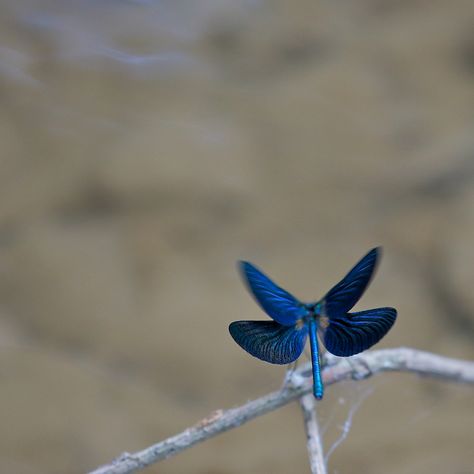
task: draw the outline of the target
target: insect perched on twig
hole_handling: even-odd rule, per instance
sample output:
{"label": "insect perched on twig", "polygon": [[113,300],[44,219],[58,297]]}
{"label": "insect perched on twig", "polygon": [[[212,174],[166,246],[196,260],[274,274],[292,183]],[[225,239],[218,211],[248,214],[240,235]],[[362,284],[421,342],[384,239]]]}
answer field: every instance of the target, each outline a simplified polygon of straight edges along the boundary
{"label": "insect perched on twig", "polygon": [[272,282],[266,275],[249,262],[239,262],[240,269],[249,289],[261,307],[274,321],[236,321],[230,324],[229,331],[234,340],[246,351],[255,357],[273,364],[288,364],[296,360],[302,353],[309,332],[313,373],[313,394],[318,399],[322,399],[324,391],[321,374],[317,332],[328,351],[337,356],[348,357],[363,351],[374,345],[389,331],[396,319],[397,311],[390,307],[377,308],[358,312],[348,312],[361,297],[368,285],[374,272],[380,252],[380,248],[374,248],[358,262],[340,282],[336,285],[319,301],[308,303],[301,302],[292,295]]}

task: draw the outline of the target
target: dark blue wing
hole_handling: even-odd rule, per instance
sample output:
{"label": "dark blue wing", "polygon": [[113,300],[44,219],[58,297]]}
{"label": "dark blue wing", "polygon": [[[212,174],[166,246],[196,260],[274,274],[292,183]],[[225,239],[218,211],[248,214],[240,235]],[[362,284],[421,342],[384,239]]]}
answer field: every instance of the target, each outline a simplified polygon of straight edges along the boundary
{"label": "dark blue wing", "polygon": [[304,348],[308,331],[306,324],[300,328],[283,326],[273,321],[237,321],[230,324],[229,331],[234,340],[246,351],[255,357],[270,363],[277,364],[287,364],[296,360],[301,354]]}
{"label": "dark blue wing", "polygon": [[286,326],[290,326],[294,325],[296,321],[307,314],[307,311],[299,301],[289,293],[278,286],[274,283],[263,273],[249,262],[239,262],[241,271],[243,276],[255,298],[264,311],[272,318],[279,323]]}
{"label": "dark blue wing", "polygon": [[397,312],[394,308],[386,307],[384,308],[377,308],[359,312],[349,313],[341,316],[328,319],[329,325],[325,328],[320,327],[319,331],[325,346],[328,351],[337,356],[342,356],[347,357],[362,352],[378,342],[389,330],[396,320]]}
{"label": "dark blue wing", "polygon": [[324,308],[325,312],[330,318],[336,316],[343,315],[355,305],[362,295],[369,283],[375,268],[380,251],[379,248],[374,248],[357,263],[343,279],[328,292],[324,298],[325,305]]}

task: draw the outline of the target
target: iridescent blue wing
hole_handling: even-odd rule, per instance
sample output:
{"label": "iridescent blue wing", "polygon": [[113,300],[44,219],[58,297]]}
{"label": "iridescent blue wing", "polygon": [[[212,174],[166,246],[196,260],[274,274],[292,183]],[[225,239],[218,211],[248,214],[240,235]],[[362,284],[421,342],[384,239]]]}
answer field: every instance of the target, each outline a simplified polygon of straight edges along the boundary
{"label": "iridescent blue wing", "polygon": [[246,351],[250,354],[264,361],[275,364],[287,364],[296,360],[301,354],[304,348],[308,331],[306,325],[299,328],[283,326],[273,321],[235,321],[229,325],[229,331],[234,340]]}
{"label": "iridescent blue wing", "polygon": [[347,357],[362,352],[378,342],[389,330],[396,320],[397,312],[394,308],[384,307],[359,312],[349,313],[336,317],[328,318],[328,326],[319,328],[320,335],[327,350],[337,356]]}
{"label": "iridescent blue wing", "polygon": [[273,282],[263,273],[249,262],[238,262],[244,279],[247,283],[248,287],[263,310],[272,318],[279,323],[286,326],[293,326],[297,320],[306,315],[307,311],[301,303],[292,295],[278,286]]}
{"label": "iridescent blue wing", "polygon": [[325,312],[330,318],[343,315],[352,308],[361,297],[369,283],[374,271],[380,251],[379,248],[374,248],[357,263],[343,279],[328,292],[324,298],[324,308]]}

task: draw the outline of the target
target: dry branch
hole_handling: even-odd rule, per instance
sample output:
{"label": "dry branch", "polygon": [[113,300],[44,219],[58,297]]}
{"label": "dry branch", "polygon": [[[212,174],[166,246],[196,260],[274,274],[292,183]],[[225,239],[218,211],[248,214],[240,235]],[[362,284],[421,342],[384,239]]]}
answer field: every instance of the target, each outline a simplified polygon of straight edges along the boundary
{"label": "dry branch", "polygon": [[[274,392],[235,408],[224,410],[217,410],[194,426],[187,429],[181,433],[135,453],[125,453],[111,463],[90,472],[90,474],[127,474],[143,469],[152,464],[176,454],[198,443],[230,429],[235,428],[252,419],[274,410],[311,392],[312,386],[310,367],[306,364],[296,371],[292,379],[292,383],[286,385],[282,390]],[[449,381],[464,383],[474,383],[474,362],[448,358],[430,353],[407,348],[368,351],[348,359],[342,359],[326,353],[327,364],[323,371],[323,381],[326,386],[348,379],[363,379],[381,372],[390,371],[412,372],[420,375],[439,378]]]}
{"label": "dry branch", "polygon": [[300,404],[303,414],[303,416],[307,441],[307,447],[311,472],[313,474],[327,474],[326,464],[323,452],[323,447],[321,435],[318,422],[316,415],[316,402],[312,393],[308,393],[300,398]]}

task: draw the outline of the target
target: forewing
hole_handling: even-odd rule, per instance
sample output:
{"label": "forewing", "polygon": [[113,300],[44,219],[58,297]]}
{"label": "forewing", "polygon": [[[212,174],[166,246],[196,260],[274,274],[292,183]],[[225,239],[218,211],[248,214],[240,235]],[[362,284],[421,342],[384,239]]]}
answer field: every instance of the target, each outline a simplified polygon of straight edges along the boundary
{"label": "forewing", "polygon": [[344,278],[327,293],[324,299],[325,307],[325,312],[330,318],[345,314],[353,307],[363,294],[369,283],[374,272],[380,251],[380,248],[374,248],[357,263]]}
{"label": "forewing", "polygon": [[396,320],[397,312],[394,308],[386,307],[351,313],[341,316],[328,319],[329,325],[325,328],[320,328],[320,334],[325,346],[328,351],[337,356],[350,356],[366,350],[378,342],[389,330]]}
{"label": "forewing", "polygon": [[287,364],[296,360],[301,354],[304,348],[308,331],[306,325],[300,328],[283,326],[273,321],[237,321],[230,324],[229,331],[234,340],[246,351],[253,356],[270,363],[277,364]]}
{"label": "forewing", "polygon": [[292,295],[278,286],[273,282],[262,272],[249,262],[240,262],[240,267],[243,277],[256,300],[265,312],[272,318],[279,323],[286,326],[293,326],[297,320],[305,315],[307,311],[301,303]]}

